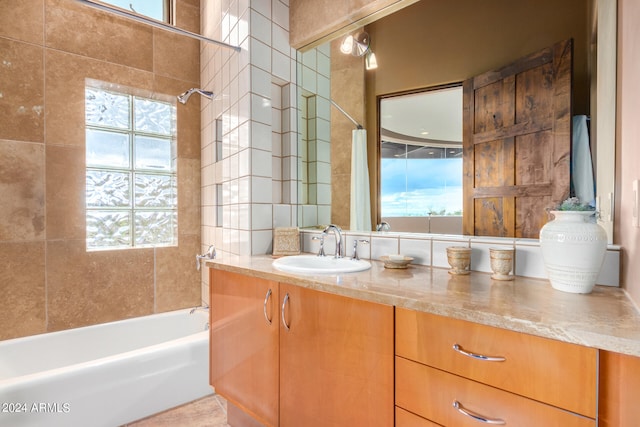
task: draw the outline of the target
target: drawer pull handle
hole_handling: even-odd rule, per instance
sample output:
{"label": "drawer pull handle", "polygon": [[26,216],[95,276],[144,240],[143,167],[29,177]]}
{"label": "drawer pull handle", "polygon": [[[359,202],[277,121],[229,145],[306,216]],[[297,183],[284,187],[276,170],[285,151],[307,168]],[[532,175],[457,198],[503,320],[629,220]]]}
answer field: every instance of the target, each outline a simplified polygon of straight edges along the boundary
{"label": "drawer pull handle", "polygon": [[285,317],[285,308],[287,303],[289,299],[290,298],[288,293],[286,293],[281,307],[281,319],[284,327],[286,331],[290,331],[290,327],[287,323]]}
{"label": "drawer pull handle", "polygon": [[273,324],[272,323],[272,319],[269,318],[267,312],[267,304],[272,294],[272,290],[273,289],[269,288],[267,293],[266,294],[263,305],[263,310],[264,316],[269,325]]}
{"label": "drawer pull handle", "polygon": [[497,362],[501,362],[506,360],[506,358],[501,356],[488,356],[474,353],[463,350],[459,344],[453,344],[453,350],[465,356],[478,360]]}
{"label": "drawer pull handle", "polygon": [[464,408],[461,403],[454,399],[453,407],[460,413],[477,421],[482,422],[487,424],[498,425],[504,425],[507,423],[503,420],[498,418],[489,418],[473,412],[469,410]]}

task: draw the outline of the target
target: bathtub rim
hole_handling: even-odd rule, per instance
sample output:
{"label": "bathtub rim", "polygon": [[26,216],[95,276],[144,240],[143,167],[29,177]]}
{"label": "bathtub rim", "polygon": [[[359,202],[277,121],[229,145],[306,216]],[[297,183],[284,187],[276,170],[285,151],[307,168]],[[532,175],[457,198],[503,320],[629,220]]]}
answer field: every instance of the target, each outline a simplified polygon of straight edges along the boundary
{"label": "bathtub rim", "polygon": [[[209,330],[207,326],[207,329],[178,338],[131,350],[86,361],[44,370],[18,376],[0,379],[0,391],[4,387],[9,387],[17,383],[33,381],[37,379],[53,377],[59,375],[71,372],[83,368],[97,367],[104,364],[118,360],[134,359],[136,357],[153,354],[155,352],[172,344],[174,345],[179,344],[188,345],[201,341],[205,341],[209,339]],[[115,324],[121,324],[135,319],[153,317],[167,315],[178,315],[181,311],[188,315],[192,315],[207,316],[208,320],[208,314],[203,310],[196,311],[191,314],[192,308],[188,308],[124,319],[46,333],[37,334],[0,341],[0,348],[4,346],[10,346],[11,342],[19,340],[35,340],[44,335],[54,335],[68,333],[76,329],[100,328]]]}

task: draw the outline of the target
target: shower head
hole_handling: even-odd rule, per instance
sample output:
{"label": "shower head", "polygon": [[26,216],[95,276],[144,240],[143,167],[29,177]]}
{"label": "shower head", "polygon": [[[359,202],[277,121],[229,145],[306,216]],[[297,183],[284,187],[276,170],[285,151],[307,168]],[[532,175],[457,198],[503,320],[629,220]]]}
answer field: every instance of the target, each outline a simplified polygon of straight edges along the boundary
{"label": "shower head", "polygon": [[210,91],[206,91],[198,88],[192,88],[177,96],[177,100],[182,104],[186,104],[190,96],[195,92],[209,99],[213,99],[214,93]]}

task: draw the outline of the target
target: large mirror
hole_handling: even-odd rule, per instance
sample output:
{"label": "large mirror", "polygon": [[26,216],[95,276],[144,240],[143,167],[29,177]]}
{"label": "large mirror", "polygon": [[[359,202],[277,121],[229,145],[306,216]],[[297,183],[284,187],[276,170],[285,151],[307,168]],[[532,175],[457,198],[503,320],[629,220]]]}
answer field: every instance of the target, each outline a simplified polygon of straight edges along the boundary
{"label": "large mirror", "polygon": [[[349,229],[349,183],[351,132],[355,126],[353,121],[361,123],[367,131],[372,217],[373,225],[382,219],[380,161],[380,100],[391,95],[460,83],[469,77],[497,68],[518,58],[565,39],[573,39],[573,115],[583,114],[590,117],[591,142],[598,183],[599,207],[604,221],[612,218],[608,194],[613,192],[613,164],[607,156],[613,157],[614,141],[615,100],[607,99],[597,93],[615,92],[615,56],[604,63],[601,57],[615,53],[615,20],[606,20],[604,4],[611,10],[611,2],[572,0],[533,0],[514,2],[503,0],[488,0],[480,6],[474,0],[457,0],[453,2],[441,2],[434,0],[422,0],[363,27],[370,36],[370,48],[376,54],[378,69],[365,71],[364,58],[341,54],[339,48],[345,33],[354,33],[353,29],[346,30],[333,40],[313,50],[319,57],[326,56],[316,64],[328,63],[327,88],[318,82],[317,89],[325,90],[317,111],[327,117],[330,124],[326,138],[330,143],[330,194],[323,197],[331,200],[330,217],[317,216],[318,223],[333,222]],[[330,105],[335,101],[350,117]],[[611,182],[601,185],[600,180],[605,177]],[[311,51],[305,51],[300,57],[311,56]],[[427,232],[426,227],[412,231]],[[302,72],[307,69],[302,65],[298,70]],[[299,73],[299,83],[305,79]],[[312,225],[301,221],[300,226]],[[610,240],[612,224],[609,220]]]}

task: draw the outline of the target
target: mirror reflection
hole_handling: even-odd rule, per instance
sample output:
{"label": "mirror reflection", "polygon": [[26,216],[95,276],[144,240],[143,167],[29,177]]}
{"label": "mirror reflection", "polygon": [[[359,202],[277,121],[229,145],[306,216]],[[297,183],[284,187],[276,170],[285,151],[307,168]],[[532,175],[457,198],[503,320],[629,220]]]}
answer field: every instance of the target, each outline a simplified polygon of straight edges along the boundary
{"label": "mirror reflection", "polygon": [[455,86],[385,97],[380,100],[380,206],[382,221],[387,222],[393,231],[411,231],[422,230],[433,233],[462,234],[462,207],[463,203],[462,180],[462,86]]}
{"label": "mirror reflection", "polygon": [[[378,105],[390,96],[458,83],[472,76],[497,68],[516,59],[562,40],[573,39],[573,62],[572,113],[591,116],[591,128],[595,129],[597,100],[593,91],[596,87],[595,64],[596,41],[595,1],[564,0],[559,2],[550,0],[513,2],[490,0],[483,3],[481,8],[471,0],[458,0],[452,2],[420,1],[363,27],[370,36],[370,49],[376,53],[378,69],[366,70],[363,58],[348,58],[339,51],[341,37],[321,47],[330,59],[330,93],[328,101],[335,101],[368,131],[368,160],[371,188],[372,224],[377,224],[386,218],[384,206],[385,183],[382,164],[385,149],[379,149],[383,116]],[[330,107],[331,182],[330,191],[331,206],[330,221],[349,230],[349,187],[347,178],[350,165],[351,132],[355,127],[336,109]],[[591,150],[595,154],[595,137],[591,137]],[[430,230],[421,228],[412,231],[423,232]],[[603,139],[600,144],[614,144]],[[606,173],[614,173],[610,166]],[[300,221],[301,226],[310,225]]]}

